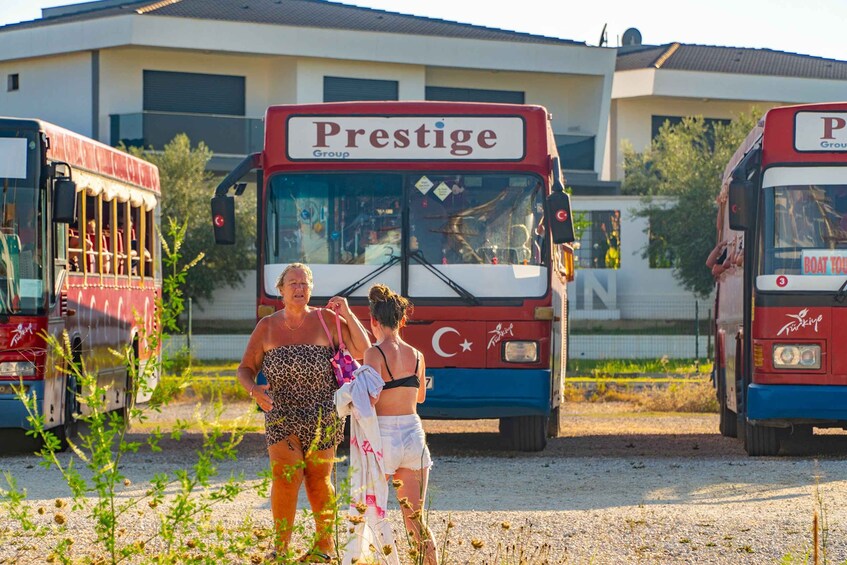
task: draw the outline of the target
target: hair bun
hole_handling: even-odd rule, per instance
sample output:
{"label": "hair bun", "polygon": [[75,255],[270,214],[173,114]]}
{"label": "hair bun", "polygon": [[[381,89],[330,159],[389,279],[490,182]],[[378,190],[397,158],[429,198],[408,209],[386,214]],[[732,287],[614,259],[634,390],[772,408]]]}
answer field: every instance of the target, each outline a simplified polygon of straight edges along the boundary
{"label": "hair bun", "polygon": [[375,284],[370,288],[369,295],[369,300],[376,302],[384,302],[388,300],[391,296],[391,291],[386,285],[382,284]]}

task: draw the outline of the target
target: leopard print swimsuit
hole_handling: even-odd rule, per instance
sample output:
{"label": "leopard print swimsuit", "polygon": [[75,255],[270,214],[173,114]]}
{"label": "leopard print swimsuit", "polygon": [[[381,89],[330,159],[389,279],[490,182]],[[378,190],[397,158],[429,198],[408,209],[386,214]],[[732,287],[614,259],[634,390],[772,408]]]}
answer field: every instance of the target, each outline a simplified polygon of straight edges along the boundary
{"label": "leopard print swimsuit", "polygon": [[337,386],[330,360],[334,353],[332,347],[311,344],[282,345],[267,351],[264,356],[262,368],[270,386],[268,393],[273,401],[273,409],[265,414],[266,437],[268,446],[284,441],[291,435],[297,436],[304,451],[308,450],[319,434],[316,449],[322,450],[337,446],[343,439],[343,423],[337,415],[334,402],[334,394]]}

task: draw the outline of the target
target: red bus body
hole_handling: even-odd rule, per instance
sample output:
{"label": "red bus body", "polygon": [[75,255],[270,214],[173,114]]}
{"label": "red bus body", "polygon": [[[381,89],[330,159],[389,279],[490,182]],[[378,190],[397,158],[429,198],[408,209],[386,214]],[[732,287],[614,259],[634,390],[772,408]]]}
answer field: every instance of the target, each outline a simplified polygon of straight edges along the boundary
{"label": "red bus body", "polygon": [[[11,389],[23,379],[28,394],[35,396],[47,428],[57,428],[63,439],[73,426],[73,415],[82,409],[77,399],[78,386],[66,373],[57,369],[55,354],[47,348],[43,334],[59,337],[67,331],[75,356],[108,387],[106,410],[125,409],[129,404],[127,368],[108,350],[135,344],[142,363],[160,353],[149,350],[145,338],[154,331],[154,315],[162,284],[154,225],[158,221],[159,179],[157,167],[106,145],[40,120],[0,118],[0,181],[5,197],[0,206],[2,224],[0,294],[0,427],[29,429],[26,411]],[[54,222],[54,186],[59,179],[69,177],[76,183],[78,219],[74,224]]]}
{"label": "red bus body", "polygon": [[[425,102],[355,102],[270,107],[266,115],[264,152],[251,158],[260,171],[258,307],[260,317],[282,307],[274,285],[284,266],[297,260],[309,264],[315,276],[314,305],[322,305],[332,294],[346,294],[358,316],[367,321],[367,289],[379,281],[410,298],[416,309],[402,336],[425,354],[429,391],[419,413],[428,418],[500,418],[504,431],[520,449],[543,449],[548,424],[557,429],[565,366],[567,302],[565,285],[574,272],[570,245],[552,246],[549,233],[536,238],[534,231],[544,202],[560,172],[548,112],[543,107],[500,104]],[[559,221],[571,221],[567,213],[560,213]]]}
{"label": "red bus body", "polygon": [[717,268],[716,369],[718,396],[721,406],[721,430],[724,435],[740,435],[750,455],[778,454],[781,441],[791,433],[810,433],[813,427],[844,427],[847,423],[847,354],[840,345],[847,336],[847,308],[844,302],[847,277],[847,102],[775,108],[769,111],[747,138],[727,167],[719,200],[718,241],[728,243],[727,259]]}

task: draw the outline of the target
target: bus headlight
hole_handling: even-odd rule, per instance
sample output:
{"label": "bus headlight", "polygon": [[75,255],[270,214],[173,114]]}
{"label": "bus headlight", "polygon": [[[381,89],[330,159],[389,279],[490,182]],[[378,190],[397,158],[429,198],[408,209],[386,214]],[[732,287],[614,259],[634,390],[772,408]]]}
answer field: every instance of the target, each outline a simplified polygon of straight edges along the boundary
{"label": "bus headlight", "polygon": [[0,376],[8,377],[10,376],[15,377],[32,376],[36,376],[36,367],[34,363],[29,361],[6,361],[4,362],[0,362]]}
{"label": "bus headlight", "polygon": [[821,365],[821,350],[819,345],[783,344],[775,344],[773,350],[773,364],[774,368],[800,369],[819,369]]}
{"label": "bus headlight", "polygon": [[506,341],[503,346],[503,358],[505,362],[520,363],[533,363],[538,361],[538,343],[534,341]]}

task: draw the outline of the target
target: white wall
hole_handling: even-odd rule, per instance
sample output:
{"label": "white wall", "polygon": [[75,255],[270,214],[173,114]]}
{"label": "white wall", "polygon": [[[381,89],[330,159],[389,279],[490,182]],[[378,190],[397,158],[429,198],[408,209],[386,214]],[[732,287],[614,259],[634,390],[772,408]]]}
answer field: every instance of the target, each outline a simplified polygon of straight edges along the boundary
{"label": "white wall", "polygon": [[122,48],[102,51],[100,64],[101,74],[100,99],[100,139],[109,142],[109,114],[141,113],[143,106],[143,70],[201,73],[244,76],[246,95],[245,106],[246,118],[262,118],[272,96],[289,96],[297,77],[292,72],[291,60],[265,57],[249,57],[163,49]]}
{"label": "white wall", "polygon": [[572,203],[574,214],[584,211],[620,210],[621,216],[620,238],[621,250],[620,269],[601,269],[577,268],[575,281],[569,284],[568,291],[571,304],[571,318],[576,319],[685,319],[693,316],[694,295],[685,289],[673,276],[671,269],[650,268],[648,259],[641,256],[648,243],[648,220],[635,214],[643,206],[639,197],[613,196],[589,197],[573,196]]}
{"label": "white wall", "polygon": [[653,97],[649,98],[615,99],[616,109],[611,118],[616,120],[613,129],[617,136],[616,147],[608,152],[610,159],[613,153],[616,157],[614,163],[608,162],[607,168],[612,180],[623,180],[623,145],[626,140],[636,151],[641,152],[650,147],[652,128],[652,119],[653,115],[672,116],[690,116],[701,115],[706,118],[731,119],[754,108],[762,115],[772,107],[786,104],[779,101],[753,101]]}
{"label": "white wall", "polygon": [[[0,62],[0,115],[43,119],[84,135],[91,135],[92,113],[91,79],[92,55],[87,52],[34,59],[26,59],[10,62]],[[7,78],[8,74],[18,74],[20,87],[18,91],[7,92]]]}

